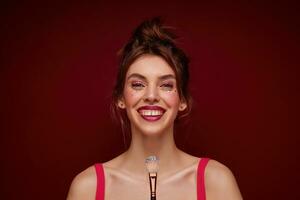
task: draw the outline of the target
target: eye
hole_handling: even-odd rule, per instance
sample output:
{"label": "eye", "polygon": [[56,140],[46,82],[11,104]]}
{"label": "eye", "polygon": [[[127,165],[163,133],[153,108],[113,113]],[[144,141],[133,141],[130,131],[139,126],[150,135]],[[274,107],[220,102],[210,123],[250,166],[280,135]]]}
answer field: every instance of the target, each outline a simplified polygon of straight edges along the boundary
{"label": "eye", "polygon": [[161,85],[162,88],[166,90],[170,90],[169,91],[173,89],[174,87],[175,86],[171,83],[163,83],[165,84]]}
{"label": "eye", "polygon": [[131,85],[132,88],[135,89],[142,89],[144,87],[143,83],[139,82],[132,82]]}

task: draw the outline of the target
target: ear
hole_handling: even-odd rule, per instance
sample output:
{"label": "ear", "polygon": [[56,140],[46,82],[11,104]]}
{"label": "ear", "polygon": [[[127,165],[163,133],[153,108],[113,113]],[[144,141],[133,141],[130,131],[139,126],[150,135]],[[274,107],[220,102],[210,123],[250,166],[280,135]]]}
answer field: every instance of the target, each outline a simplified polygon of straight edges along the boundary
{"label": "ear", "polygon": [[120,109],[125,109],[125,104],[123,98],[123,97],[119,99],[117,105]]}
{"label": "ear", "polygon": [[181,102],[179,106],[179,111],[183,111],[187,108],[187,104],[185,100],[181,101]]}

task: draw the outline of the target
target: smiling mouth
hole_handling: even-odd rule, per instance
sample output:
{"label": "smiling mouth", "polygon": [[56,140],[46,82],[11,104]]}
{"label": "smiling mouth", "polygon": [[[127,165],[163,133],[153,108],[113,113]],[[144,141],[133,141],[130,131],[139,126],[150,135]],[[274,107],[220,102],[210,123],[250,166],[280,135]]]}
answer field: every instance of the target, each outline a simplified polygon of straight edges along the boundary
{"label": "smiling mouth", "polygon": [[137,111],[143,119],[147,121],[152,122],[159,120],[164,114],[166,111],[167,110],[159,106],[155,105],[146,105],[141,107],[140,107]]}

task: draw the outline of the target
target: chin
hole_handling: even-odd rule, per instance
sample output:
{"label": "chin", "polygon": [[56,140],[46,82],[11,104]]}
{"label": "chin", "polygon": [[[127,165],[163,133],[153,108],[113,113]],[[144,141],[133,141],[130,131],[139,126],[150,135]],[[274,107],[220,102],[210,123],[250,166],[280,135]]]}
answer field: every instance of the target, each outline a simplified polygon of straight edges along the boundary
{"label": "chin", "polygon": [[[134,128],[144,136],[150,136],[148,137],[155,136],[161,136],[167,132],[170,132],[167,130],[171,129],[171,126],[163,126],[160,124],[148,124],[140,123],[139,126],[137,126]],[[144,126],[141,126],[142,125]]]}
{"label": "chin", "polygon": [[163,129],[158,129],[150,128],[146,129],[148,128],[142,128],[144,129],[140,130],[144,137],[145,136],[150,136],[148,137],[155,136],[159,136],[163,135],[163,131],[164,133]]}

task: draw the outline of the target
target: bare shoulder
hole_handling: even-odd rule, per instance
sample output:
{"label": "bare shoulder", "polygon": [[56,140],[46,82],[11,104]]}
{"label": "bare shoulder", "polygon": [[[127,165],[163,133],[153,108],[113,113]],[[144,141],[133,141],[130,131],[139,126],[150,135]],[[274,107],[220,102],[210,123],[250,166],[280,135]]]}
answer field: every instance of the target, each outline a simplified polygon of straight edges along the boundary
{"label": "bare shoulder", "polygon": [[221,163],[215,160],[210,160],[207,165],[206,169],[205,170],[205,177],[206,195],[208,200],[220,200],[218,199],[227,200],[241,200],[242,198],[241,194],[234,176],[230,169]]}
{"label": "bare shoulder", "polygon": [[96,172],[94,166],[91,166],[89,167],[77,175],[73,180],[70,187],[68,195],[67,200],[78,200],[85,199],[87,200],[92,199],[90,200],[95,199],[96,190],[97,182]]}

